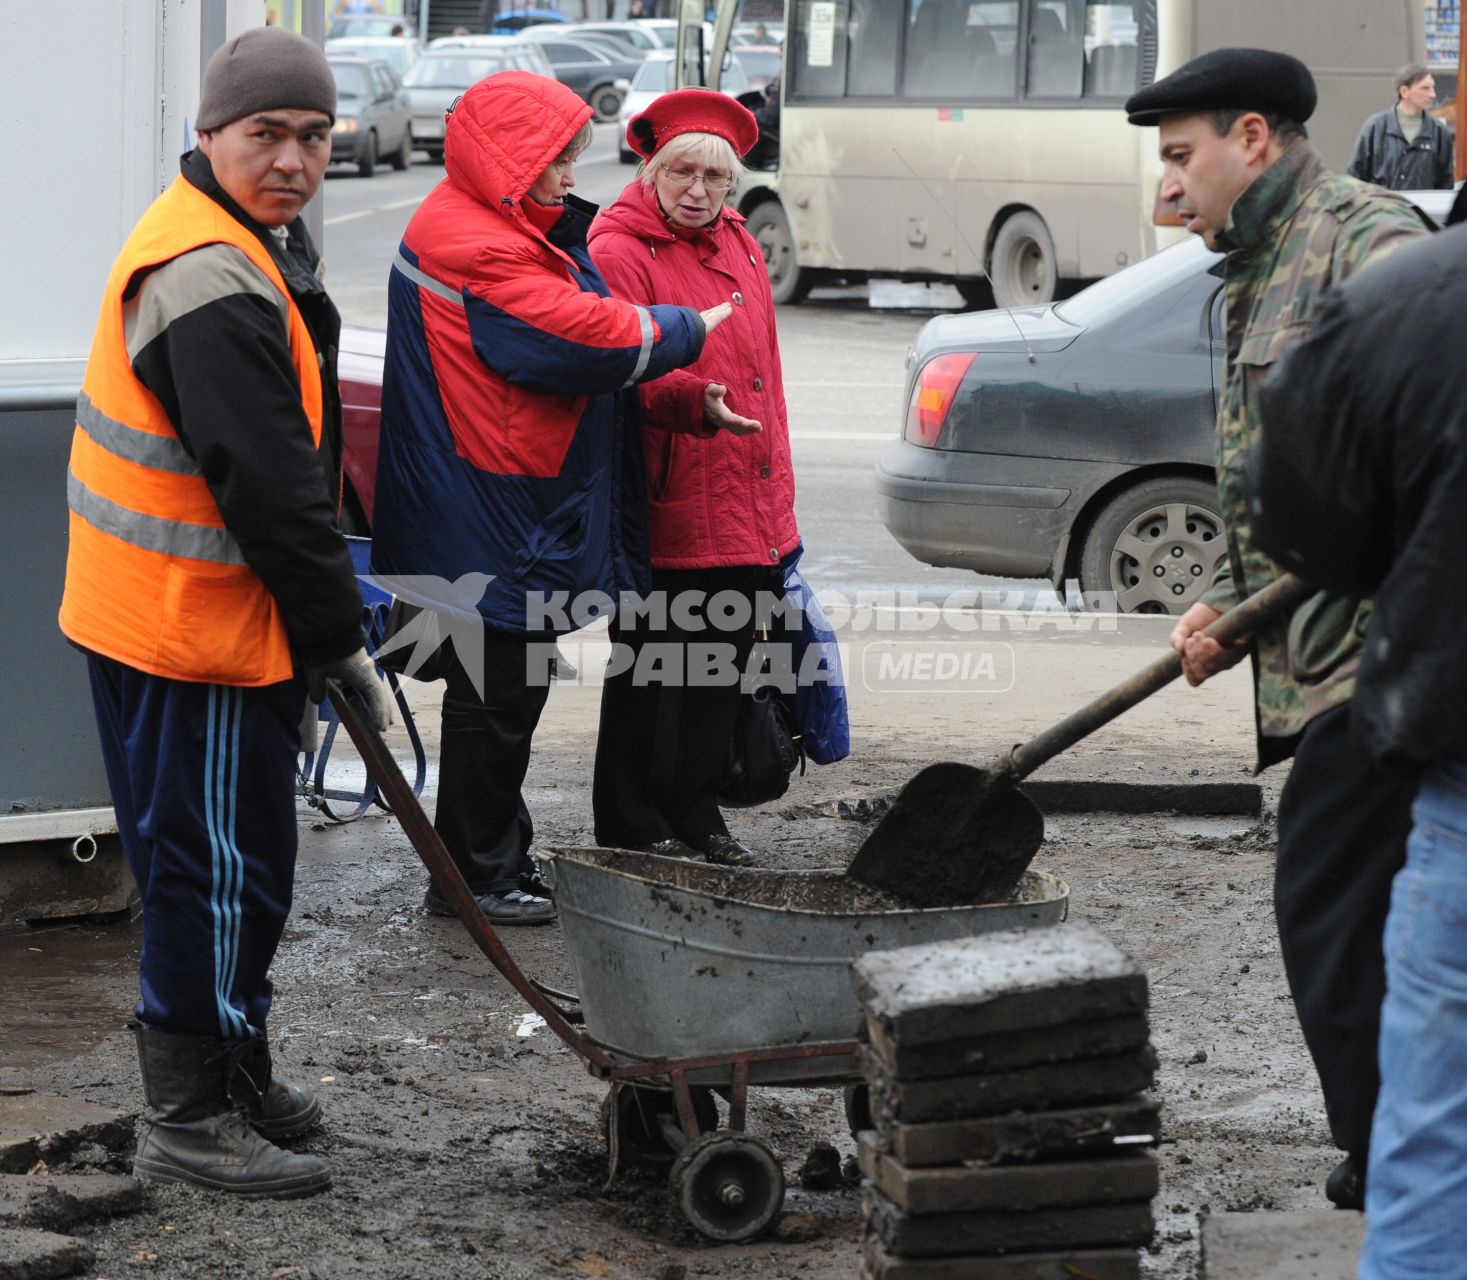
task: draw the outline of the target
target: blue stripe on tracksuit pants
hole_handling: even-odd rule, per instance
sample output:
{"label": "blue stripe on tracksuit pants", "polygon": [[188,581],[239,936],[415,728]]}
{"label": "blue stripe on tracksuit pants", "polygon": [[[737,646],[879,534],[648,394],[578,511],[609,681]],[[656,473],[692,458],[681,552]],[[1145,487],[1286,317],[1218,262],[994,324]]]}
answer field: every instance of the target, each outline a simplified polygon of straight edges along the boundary
{"label": "blue stripe on tracksuit pants", "polygon": [[137,1015],[147,1026],[175,1033],[239,1038],[263,1034],[272,996],[269,970],[290,908],[296,851],[295,771],[305,691],[300,679],[258,688],[178,681],[146,673],[89,652],[89,674],[105,764],[122,842],[142,900],[141,998]]}

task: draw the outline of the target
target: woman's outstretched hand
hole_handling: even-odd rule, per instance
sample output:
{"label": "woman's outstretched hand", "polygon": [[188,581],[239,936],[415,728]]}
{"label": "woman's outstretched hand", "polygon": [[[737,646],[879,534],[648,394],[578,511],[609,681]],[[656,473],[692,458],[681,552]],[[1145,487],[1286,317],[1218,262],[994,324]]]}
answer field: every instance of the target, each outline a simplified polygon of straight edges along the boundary
{"label": "woman's outstretched hand", "polygon": [[732,314],[732,305],[729,301],[719,304],[700,313],[705,324],[707,333],[711,333],[721,322]]}
{"label": "woman's outstretched hand", "polygon": [[762,424],[757,420],[743,417],[733,412],[725,403],[727,388],[723,384],[711,383],[705,387],[704,419],[712,428],[724,430],[736,435],[750,435],[762,431]]}

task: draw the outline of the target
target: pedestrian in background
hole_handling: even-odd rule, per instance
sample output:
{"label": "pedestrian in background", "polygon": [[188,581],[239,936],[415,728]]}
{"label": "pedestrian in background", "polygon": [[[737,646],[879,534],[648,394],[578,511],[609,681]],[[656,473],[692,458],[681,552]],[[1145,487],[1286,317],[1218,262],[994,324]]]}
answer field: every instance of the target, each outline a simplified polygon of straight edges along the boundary
{"label": "pedestrian in background", "polygon": [[[544,76],[507,71],[478,82],[454,106],[445,131],[445,176],[411,217],[391,274],[372,554],[373,569],[404,600],[442,615],[456,640],[447,656],[435,828],[486,916],[496,925],[530,925],[553,920],[555,909],[528,856],[534,828],[521,792],[536,726],[545,704],[557,626],[544,597],[646,590],[645,481],[632,385],[692,361],[730,307],[639,306],[612,298],[585,249],[593,207],[573,197],[575,159],[591,140],[591,110],[573,91]],[[424,905],[434,914],[453,914],[439,886],[430,883]]]}
{"label": "pedestrian in background", "polygon": [[1446,124],[1429,113],[1436,99],[1434,76],[1421,64],[1406,64],[1397,74],[1395,82],[1397,101],[1393,106],[1369,117],[1362,126],[1347,173],[1356,178],[1393,190],[1449,189],[1454,185],[1454,134]]}
{"label": "pedestrian in background", "polygon": [[183,157],[181,176],[148,208],[121,250],[108,281],[80,398],[68,479],[70,542],[60,627],[85,652],[117,825],[143,903],[138,1043],[147,1104],[133,1170],[144,1180],[189,1183],[252,1197],[309,1195],[330,1186],[330,1170],[318,1159],[273,1145],[312,1127],[321,1111],[311,1089],[275,1077],[265,1031],[273,994],[269,971],[291,903],[296,846],[295,769],[308,686],[339,678],[363,694],[380,729],[390,720],[386,693],[363,646],[362,605],[347,547],[335,524],[341,480],[340,410],[334,364],[341,322],[318,277],[319,259],[299,215],[318,188],[329,159],[337,94],[322,52],[297,34],[273,26],[246,32],[220,47],[206,69],[196,122],[199,146]]}
{"label": "pedestrian in background", "polygon": [[727,628],[681,625],[677,610],[614,622],[613,638],[635,654],[648,644],[680,655],[667,679],[649,683],[636,667],[609,676],[604,685],[593,794],[597,843],[743,866],[755,858],[727,829],[717,795],[740,709],[737,680],[696,684],[676,673],[691,669],[687,658],[712,639],[725,647],[741,671],[753,647],[761,601],[783,595],[782,561],[799,547],[792,466],[774,305],[762,253],[726,200],[742,172],[740,157],[756,143],[759,127],[749,110],[720,93],[691,87],[664,95],[628,123],[627,142],[644,159],[639,173],[590,231],[593,257],[616,295],[641,304],[678,304],[702,308],[732,300],[733,314],[692,365],[643,385],[644,431],[648,468],[653,592],[663,602],[727,595],[747,603]]}
{"label": "pedestrian in background", "polygon": [[1260,390],[1264,429],[1249,473],[1259,542],[1284,565],[1315,582],[1375,599],[1350,710],[1352,741],[1377,768],[1421,781],[1404,867],[1394,879],[1385,933],[1387,990],[1382,1011],[1379,1053],[1381,1080],[1366,1193],[1367,1236],[1359,1267],[1360,1280],[1407,1280],[1464,1273],[1463,1223],[1467,1223],[1467,665],[1461,658],[1467,594],[1467,371],[1420,337],[1426,332],[1458,349],[1467,339],[1467,227],[1458,227],[1411,247],[1328,294],[1309,339],[1283,358]]}
{"label": "pedestrian in background", "polygon": [[1275,909],[1284,964],[1300,1023],[1321,1080],[1332,1136],[1345,1155],[1326,1183],[1326,1195],[1339,1206],[1361,1207],[1378,1081],[1376,1050],[1384,976],[1381,940],[1391,880],[1402,865],[1414,786],[1395,773],[1378,769],[1356,749],[1349,732],[1349,711],[1369,605],[1350,594],[1319,593],[1303,601],[1288,618],[1260,629],[1250,642],[1227,648],[1198,633],[1224,611],[1278,578],[1283,570],[1257,545],[1248,515],[1245,476],[1247,451],[1259,438],[1258,384],[1279,356],[1306,335],[1327,289],[1429,231],[1424,219],[1403,198],[1326,171],[1303,127],[1317,104],[1313,78],[1301,61],[1279,52],[1225,48],[1204,54],[1132,97],[1125,106],[1132,124],[1158,126],[1163,175],[1158,198],[1176,204],[1189,230],[1226,255],[1227,374],[1219,406],[1217,475],[1228,550],[1207,593],[1182,616],[1169,637],[1193,686],[1251,656],[1260,770],[1294,757],[1279,803]]}

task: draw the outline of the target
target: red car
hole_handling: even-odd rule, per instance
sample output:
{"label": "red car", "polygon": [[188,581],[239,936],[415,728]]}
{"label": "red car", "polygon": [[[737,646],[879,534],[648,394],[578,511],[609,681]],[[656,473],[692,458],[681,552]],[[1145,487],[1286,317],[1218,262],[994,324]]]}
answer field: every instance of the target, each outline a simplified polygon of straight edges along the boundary
{"label": "red car", "polygon": [[356,536],[369,536],[372,518],[385,347],[385,331],[343,326],[338,357],[338,381],[342,401],[344,464],[345,475],[341,521],[343,532]]}

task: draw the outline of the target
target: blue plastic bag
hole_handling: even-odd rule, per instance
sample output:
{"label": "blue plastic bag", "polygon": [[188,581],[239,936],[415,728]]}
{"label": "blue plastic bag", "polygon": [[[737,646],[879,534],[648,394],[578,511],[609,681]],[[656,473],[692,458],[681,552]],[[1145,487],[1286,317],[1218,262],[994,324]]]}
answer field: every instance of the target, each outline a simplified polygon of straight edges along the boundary
{"label": "blue plastic bag", "polygon": [[789,635],[793,671],[800,677],[789,701],[807,758],[817,764],[832,764],[850,755],[850,734],[847,697],[837,638],[821,604],[797,568],[803,547],[797,548],[783,563],[783,582],[787,605],[799,607],[800,627]]}

